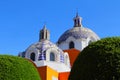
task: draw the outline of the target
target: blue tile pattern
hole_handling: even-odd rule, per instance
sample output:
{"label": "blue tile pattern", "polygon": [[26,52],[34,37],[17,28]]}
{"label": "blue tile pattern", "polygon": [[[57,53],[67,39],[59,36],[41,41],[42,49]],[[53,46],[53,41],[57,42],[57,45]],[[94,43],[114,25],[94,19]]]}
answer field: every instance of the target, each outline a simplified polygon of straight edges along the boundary
{"label": "blue tile pattern", "polygon": [[[41,60],[46,60],[46,51],[51,48],[53,48],[57,50],[58,52],[58,56],[60,52],[60,62],[64,63],[64,52],[58,47],[54,44],[48,40],[44,40],[40,42],[38,42],[36,43],[31,45],[29,48],[32,47],[40,51],[38,52],[40,53],[38,57],[39,62]],[[28,50],[27,48],[26,52]]]}
{"label": "blue tile pattern", "polygon": [[60,62],[64,63],[64,55],[62,54],[60,54]]}
{"label": "blue tile pattern", "polygon": [[59,37],[58,44],[60,44],[60,43],[65,41],[70,37],[74,37],[76,39],[81,39],[82,38],[87,39],[89,37],[99,38],[98,39],[100,38],[91,30],[87,28],[81,27],[75,27],[71,29],[70,29],[65,32],[64,33],[60,38]]}
{"label": "blue tile pattern", "polygon": [[46,58],[45,54],[41,53],[40,55],[39,53],[39,57],[38,60],[46,60]]}

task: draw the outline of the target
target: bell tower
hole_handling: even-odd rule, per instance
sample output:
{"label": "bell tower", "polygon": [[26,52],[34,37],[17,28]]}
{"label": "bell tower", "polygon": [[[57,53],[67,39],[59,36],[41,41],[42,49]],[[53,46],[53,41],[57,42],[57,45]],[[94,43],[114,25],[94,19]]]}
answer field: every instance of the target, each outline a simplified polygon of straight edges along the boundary
{"label": "bell tower", "polygon": [[49,29],[48,31],[45,24],[42,30],[40,30],[39,39],[39,41],[44,40],[50,40],[50,34]]}

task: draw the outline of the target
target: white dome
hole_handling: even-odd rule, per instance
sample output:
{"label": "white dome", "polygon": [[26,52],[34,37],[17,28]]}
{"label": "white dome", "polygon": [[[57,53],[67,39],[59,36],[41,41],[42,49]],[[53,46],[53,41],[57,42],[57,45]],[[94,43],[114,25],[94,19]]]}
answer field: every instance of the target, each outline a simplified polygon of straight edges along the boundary
{"label": "white dome", "polygon": [[37,42],[31,45],[29,45],[31,46],[27,48],[29,49],[30,48],[32,47],[37,49],[41,51],[45,51],[51,47],[54,47],[59,48],[57,46],[48,40],[42,40],[39,42]]}
{"label": "white dome", "polygon": [[39,42],[37,42],[31,45],[23,52],[19,54],[19,56],[27,58],[33,61],[36,65],[38,67],[44,66],[48,66],[53,69],[59,72],[71,71],[70,70],[70,65],[69,56],[67,52],[64,52],[58,47],[53,43],[49,41],[49,37],[50,35],[48,30],[47,30],[45,26],[44,27],[40,32],[40,35]]}
{"label": "white dome", "polygon": [[74,27],[73,28],[66,31],[62,34],[58,40],[57,45],[63,50],[74,48],[80,50],[80,51],[84,49],[85,47],[89,45],[89,43],[96,41],[100,39],[93,31],[87,28],[83,27],[81,21],[82,23],[82,18],[77,14],[75,18],[73,19],[74,21]]}
{"label": "white dome", "polygon": [[93,31],[87,28],[80,26],[82,27],[73,27],[73,28],[68,30],[65,32],[64,33],[60,38],[59,37],[58,44],[59,44],[65,41],[70,37],[74,37],[76,39],[84,39],[91,38],[92,41],[96,41],[100,39]]}
{"label": "white dome", "polygon": [[[69,58],[68,53],[65,53],[59,48],[54,44],[48,40],[40,40],[42,41],[32,44],[30,47],[29,46],[23,54],[25,55],[25,58],[31,59],[36,65],[38,67],[42,66],[46,66],[46,65],[54,69],[55,70],[57,70],[59,72],[70,71],[70,65]],[[68,58],[66,58],[67,56]],[[35,55],[32,55],[33,54]]]}
{"label": "white dome", "polygon": [[30,53],[31,55],[32,51],[31,54],[29,51],[33,50],[33,52],[39,51],[37,52],[39,53],[38,60],[46,60],[46,56],[48,55],[46,55],[48,50],[52,50],[52,52],[54,52],[60,55],[60,62],[64,62],[64,52],[54,44],[48,40],[40,40],[42,41],[32,44],[30,47],[29,46],[25,52],[27,53],[24,55],[28,55]]}

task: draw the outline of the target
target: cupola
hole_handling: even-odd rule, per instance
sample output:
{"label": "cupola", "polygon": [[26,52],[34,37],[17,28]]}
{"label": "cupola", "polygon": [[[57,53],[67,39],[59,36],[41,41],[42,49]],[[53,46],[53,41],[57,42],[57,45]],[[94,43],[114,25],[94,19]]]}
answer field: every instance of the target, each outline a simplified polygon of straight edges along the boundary
{"label": "cupola", "polygon": [[76,17],[72,20],[74,20],[74,27],[81,27],[82,23],[81,25],[82,18],[80,17],[79,17],[78,13],[76,13]]}
{"label": "cupola", "polygon": [[40,30],[39,41],[44,40],[50,40],[50,34],[49,29],[48,31],[45,24],[42,30]]}

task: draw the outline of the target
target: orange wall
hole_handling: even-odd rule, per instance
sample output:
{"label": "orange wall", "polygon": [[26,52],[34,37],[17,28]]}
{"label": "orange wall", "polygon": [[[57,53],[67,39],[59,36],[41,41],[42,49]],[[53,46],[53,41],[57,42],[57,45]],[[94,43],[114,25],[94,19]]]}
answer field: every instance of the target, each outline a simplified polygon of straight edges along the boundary
{"label": "orange wall", "polygon": [[64,52],[68,52],[68,53],[70,60],[71,68],[73,65],[73,64],[80,52],[79,50],[75,49],[71,49],[67,50],[64,50]]}
{"label": "orange wall", "polygon": [[40,76],[41,78],[41,80],[52,80],[53,76],[54,77],[58,78],[58,72],[47,66],[42,66],[44,67],[39,67],[37,68]]}
{"label": "orange wall", "polygon": [[63,73],[59,73],[59,79],[57,80],[68,80],[68,79],[70,72],[61,72]]}
{"label": "orange wall", "polygon": [[37,69],[41,78],[41,80],[47,80],[47,67],[45,66],[41,67],[38,67]]}

